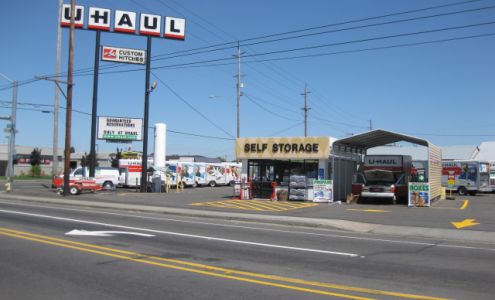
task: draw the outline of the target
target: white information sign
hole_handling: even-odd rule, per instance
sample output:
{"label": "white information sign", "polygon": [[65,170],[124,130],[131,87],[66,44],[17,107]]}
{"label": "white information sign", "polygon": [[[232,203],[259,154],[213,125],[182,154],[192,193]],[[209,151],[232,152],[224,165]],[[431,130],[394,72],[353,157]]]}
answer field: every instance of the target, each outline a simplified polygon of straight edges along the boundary
{"label": "white information sign", "polygon": [[313,202],[333,202],[333,180],[314,180],[313,183],[313,191],[314,195],[313,198]]}
{"label": "white information sign", "polygon": [[120,48],[107,46],[102,46],[102,55],[101,59],[104,61],[109,61],[125,63],[138,64],[146,64],[146,51],[137,49]]}
{"label": "white information sign", "polygon": [[115,117],[98,117],[98,139],[101,139],[111,141],[142,141],[142,119],[135,118]]}

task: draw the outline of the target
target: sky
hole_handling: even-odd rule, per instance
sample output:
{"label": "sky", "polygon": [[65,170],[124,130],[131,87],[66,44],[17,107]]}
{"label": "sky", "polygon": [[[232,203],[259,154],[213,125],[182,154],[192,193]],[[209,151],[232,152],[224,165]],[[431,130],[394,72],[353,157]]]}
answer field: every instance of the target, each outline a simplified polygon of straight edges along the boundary
{"label": "sky", "polygon": [[[150,95],[150,128],[156,123],[167,123],[167,154],[198,155],[234,159],[234,142],[237,132],[236,103],[237,43],[241,51],[242,95],[240,103],[240,137],[304,136],[304,91],[307,86],[308,136],[329,136],[341,138],[375,129],[384,129],[423,138],[439,146],[460,145],[477,145],[484,141],[495,140],[495,126],[492,115],[495,108],[495,1],[399,0],[312,0],[308,1],[168,0],[106,0],[76,2],[86,8],[97,7],[184,18],[186,22],[185,41],[152,38],[152,79],[158,85]],[[19,82],[16,145],[51,148],[53,144],[53,125],[54,83],[33,78],[55,73],[58,14],[58,0],[0,1],[0,23],[2,42],[0,49],[0,73]],[[100,62],[97,115],[139,118],[144,116],[145,71],[142,66],[104,62]],[[79,28],[75,33],[73,108],[71,143],[77,152],[89,152],[92,102],[95,31]],[[101,36],[101,45],[127,48],[146,49],[146,38],[138,35],[104,32]],[[10,116],[12,90],[9,82],[0,77],[0,116]],[[118,148],[142,150],[142,142],[118,144],[97,140],[98,151],[111,152]],[[68,64],[68,28],[62,28],[62,78],[66,79]],[[65,99],[60,97],[59,148],[65,144]],[[153,130],[149,129],[149,153],[153,151]],[[0,143],[7,143],[7,137],[2,135]]]}

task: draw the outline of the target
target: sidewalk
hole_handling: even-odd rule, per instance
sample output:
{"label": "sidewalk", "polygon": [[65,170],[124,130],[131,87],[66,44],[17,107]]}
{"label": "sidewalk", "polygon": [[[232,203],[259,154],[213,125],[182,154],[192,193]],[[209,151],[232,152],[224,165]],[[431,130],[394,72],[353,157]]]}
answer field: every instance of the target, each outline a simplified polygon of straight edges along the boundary
{"label": "sidewalk", "polygon": [[[313,209],[303,209],[278,213],[249,211],[250,212],[223,211],[214,207],[199,207],[189,205],[198,201],[227,200],[231,198],[225,195],[227,188],[202,188],[199,193],[197,189],[187,189],[182,193],[154,194],[144,194],[132,192],[104,192],[93,194],[84,194],[76,196],[59,196],[49,189],[42,190],[34,189],[18,189],[13,193],[0,192],[0,199],[7,199],[87,207],[156,213],[194,217],[211,218],[274,224],[343,230],[352,232],[381,234],[405,237],[416,237],[468,242],[495,243],[495,232],[491,231],[471,230],[464,230],[402,225],[400,221],[395,224],[380,224],[376,218],[371,222],[366,222],[367,215],[362,216],[355,220],[346,219],[330,216],[330,212],[337,213],[350,206],[344,205],[338,207],[325,204],[318,206]],[[405,213],[422,214],[429,208],[415,209],[404,207],[394,207],[390,206],[390,210],[405,211]],[[354,205],[356,210],[360,207]]]}

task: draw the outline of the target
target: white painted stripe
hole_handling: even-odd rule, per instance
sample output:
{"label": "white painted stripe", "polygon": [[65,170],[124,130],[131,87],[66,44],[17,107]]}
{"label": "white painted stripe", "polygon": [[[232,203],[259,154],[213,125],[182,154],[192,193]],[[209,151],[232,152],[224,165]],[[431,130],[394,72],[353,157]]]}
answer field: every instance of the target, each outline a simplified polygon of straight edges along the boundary
{"label": "white painted stripe", "polygon": [[22,215],[55,220],[95,225],[118,228],[143,231],[176,236],[209,240],[210,241],[217,241],[231,243],[265,247],[299,251],[320,253],[352,257],[360,257],[358,254],[334,251],[331,251],[316,249],[295,247],[289,246],[270,244],[238,240],[220,238],[214,237],[180,233],[177,232],[163,231],[151,229],[112,224],[75,219],[36,214],[7,210],[0,210],[1,213]]}

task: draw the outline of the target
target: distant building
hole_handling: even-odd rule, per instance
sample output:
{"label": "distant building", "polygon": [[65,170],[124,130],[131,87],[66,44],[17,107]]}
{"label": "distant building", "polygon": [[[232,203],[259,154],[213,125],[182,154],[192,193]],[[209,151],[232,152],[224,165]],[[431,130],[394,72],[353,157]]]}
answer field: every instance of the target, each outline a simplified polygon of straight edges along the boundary
{"label": "distant building", "polygon": [[[27,146],[15,145],[14,175],[17,176],[23,174],[28,175],[31,168],[30,159],[31,152],[38,147],[41,151],[41,164],[40,164],[42,175],[52,175],[53,161],[53,147],[43,147]],[[0,144],[0,176],[6,176],[8,161],[8,144]],[[110,166],[111,164],[110,153],[97,153],[97,161],[99,166]],[[82,156],[86,154],[86,152],[78,152],[74,153],[71,153],[71,169],[80,166]],[[64,149],[58,149],[58,174],[63,173],[64,163],[63,157],[64,153]]]}
{"label": "distant building", "polygon": [[473,159],[483,160],[490,161],[495,161],[495,141],[490,141],[486,142],[482,142],[478,147],[477,146],[472,156]]}

